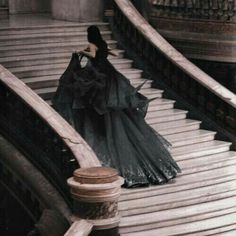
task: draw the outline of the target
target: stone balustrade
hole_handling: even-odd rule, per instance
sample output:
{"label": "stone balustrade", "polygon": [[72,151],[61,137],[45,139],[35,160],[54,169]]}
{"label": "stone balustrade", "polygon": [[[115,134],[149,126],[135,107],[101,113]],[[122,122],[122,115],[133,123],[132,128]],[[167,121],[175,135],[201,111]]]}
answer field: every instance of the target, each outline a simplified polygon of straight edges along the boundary
{"label": "stone balustrade", "polygon": [[[136,10],[132,4],[128,1],[122,0],[115,0],[116,4],[114,7],[114,16],[112,20],[112,24],[113,30],[119,38],[121,45],[125,46],[131,58],[135,60],[144,70],[148,72],[148,76],[153,80],[153,86],[157,85],[160,87],[178,94],[178,98],[184,99],[189,104],[207,117],[206,119],[211,121],[210,125],[213,125],[212,120],[214,120],[214,126],[222,135],[232,141],[234,147],[236,147],[235,137],[234,139],[236,123],[236,95],[227,89],[192,63],[173,47],[153,28],[149,24]],[[221,127],[223,127],[223,132]]]}
{"label": "stone balustrade", "polygon": [[166,17],[189,18],[203,19],[212,20],[217,20],[226,21],[231,20],[235,13],[235,0],[152,0],[151,3],[154,7],[153,15],[158,17],[159,16]]}

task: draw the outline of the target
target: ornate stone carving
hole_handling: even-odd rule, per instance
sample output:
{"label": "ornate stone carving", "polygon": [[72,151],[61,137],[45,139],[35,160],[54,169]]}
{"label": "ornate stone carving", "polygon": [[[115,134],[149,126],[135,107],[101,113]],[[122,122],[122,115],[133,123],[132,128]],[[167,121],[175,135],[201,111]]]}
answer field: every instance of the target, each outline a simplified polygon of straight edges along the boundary
{"label": "ornate stone carving", "polygon": [[155,8],[154,14],[157,16],[166,16],[171,17],[175,16],[185,18],[209,19],[218,20],[230,20],[235,14],[235,0],[152,0],[151,3]]}
{"label": "ornate stone carving", "polygon": [[120,220],[118,212],[118,199],[120,195],[121,191],[120,187],[123,183],[123,178],[119,177],[117,171],[113,169],[109,168],[101,167],[95,167],[91,168],[82,168],[74,171],[74,176],[68,180],[68,183],[71,188],[71,193],[74,200],[74,220],[81,219],[85,219],[94,225],[95,230],[104,230],[115,228],[118,226]]}
{"label": "ornate stone carving", "polygon": [[117,216],[118,212],[118,206],[117,201],[106,202],[88,203],[80,201],[75,201],[74,204],[74,208],[75,212],[77,212],[79,217],[83,219],[107,219],[112,218]]}

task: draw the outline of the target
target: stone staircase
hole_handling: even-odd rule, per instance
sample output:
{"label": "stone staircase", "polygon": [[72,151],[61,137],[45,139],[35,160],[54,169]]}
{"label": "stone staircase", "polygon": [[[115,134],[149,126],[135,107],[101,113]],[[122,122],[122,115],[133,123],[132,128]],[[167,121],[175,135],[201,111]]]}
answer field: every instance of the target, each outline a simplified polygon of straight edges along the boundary
{"label": "stone staircase", "polygon": [[[171,152],[183,171],[177,179],[168,184],[164,185],[133,189],[123,189],[119,207],[122,217],[120,225],[121,236],[148,236],[193,235],[197,236],[212,235],[236,235],[236,152],[230,150],[230,143],[214,139],[216,132],[200,129],[201,122],[196,120],[188,119],[188,112],[175,108],[175,101],[163,97],[163,90],[151,88],[151,81],[147,81],[140,91],[149,98],[159,97],[150,104],[146,118],[147,123],[167,139],[172,145]],[[73,51],[83,48],[87,45],[86,36],[86,29],[88,24],[71,23],[66,25],[57,23],[57,25],[42,25],[6,28],[0,26],[0,63],[7,68],[50,104],[51,99],[56,90],[59,78],[67,66]],[[109,56],[109,59],[119,71],[129,78],[133,85],[137,86],[143,82],[142,71],[132,67],[132,61],[124,57],[124,50],[118,50],[120,56],[116,57]],[[116,41],[112,39],[112,35],[109,29],[109,25],[105,23],[97,23],[110,47],[116,48]]]}

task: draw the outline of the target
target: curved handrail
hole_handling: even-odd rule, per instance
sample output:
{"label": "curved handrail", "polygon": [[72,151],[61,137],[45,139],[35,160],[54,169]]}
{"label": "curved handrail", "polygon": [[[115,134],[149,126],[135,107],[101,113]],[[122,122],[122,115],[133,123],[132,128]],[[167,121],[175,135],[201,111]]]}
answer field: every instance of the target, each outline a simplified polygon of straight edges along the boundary
{"label": "curved handrail", "polygon": [[172,46],[152,27],[142,16],[136,9],[130,1],[124,0],[114,0],[119,8],[123,13],[141,34],[153,45],[161,52],[174,64],[191,77],[195,80],[201,84],[217,96],[236,109],[236,95],[223,86],[196,66],[186,58]]}
{"label": "curved handrail", "polygon": [[78,133],[52,108],[41,98],[36,94],[26,85],[9,71],[0,64],[0,80],[10,89],[16,94],[35,112],[59,135],[67,146],[71,151],[81,167],[83,168],[90,167],[101,166],[100,162],[94,152]]}

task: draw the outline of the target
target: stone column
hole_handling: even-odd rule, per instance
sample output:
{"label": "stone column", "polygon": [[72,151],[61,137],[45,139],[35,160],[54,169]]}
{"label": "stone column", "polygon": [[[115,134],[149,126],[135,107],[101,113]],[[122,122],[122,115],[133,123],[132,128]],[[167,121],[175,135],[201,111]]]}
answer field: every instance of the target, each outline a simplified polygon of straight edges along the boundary
{"label": "stone column", "polygon": [[90,22],[101,21],[103,17],[104,9],[104,1],[98,0],[52,0],[52,15],[54,19],[73,21],[84,22]]}
{"label": "stone column", "polygon": [[73,221],[76,221],[80,219],[84,219],[88,221],[94,225],[92,235],[115,236],[119,235],[118,230],[118,226],[120,221],[120,217],[118,211],[118,199],[121,193],[121,186],[124,182],[123,178],[118,176],[118,172],[114,169],[103,167],[96,167],[92,168],[82,168],[75,171],[72,178],[68,179],[68,183],[71,188],[71,192],[74,202],[74,212]]}

